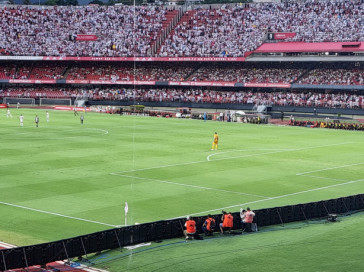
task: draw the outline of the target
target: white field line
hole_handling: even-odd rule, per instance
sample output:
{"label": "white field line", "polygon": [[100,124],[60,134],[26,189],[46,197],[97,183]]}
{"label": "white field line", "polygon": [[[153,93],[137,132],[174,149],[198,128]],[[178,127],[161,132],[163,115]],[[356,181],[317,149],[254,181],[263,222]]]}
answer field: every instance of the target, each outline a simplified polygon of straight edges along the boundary
{"label": "white field line", "polygon": [[1,242],[0,240],[0,247],[2,247],[6,249],[13,248],[15,248],[17,246],[9,244],[5,242]]}
{"label": "white field line", "polygon": [[253,196],[261,198],[266,198],[268,197],[264,196],[252,194],[240,192],[226,190],[214,188],[207,187],[194,185],[179,183],[168,181],[156,179],[140,177],[125,175],[114,173],[111,174],[114,175],[115,175],[128,178],[135,179],[145,180],[155,182],[163,183],[181,186],[195,188],[197,189],[210,190],[222,192],[249,196]]}
{"label": "white field line", "polygon": [[353,166],[360,165],[364,164],[364,162],[360,162],[362,163],[358,163],[352,164],[344,165],[328,168],[321,169],[312,171],[305,172],[295,174],[297,175],[304,175],[314,173],[330,170],[342,168]]}
{"label": "white field line", "polygon": [[[358,179],[360,180],[355,180],[342,183],[312,189],[283,195],[274,197],[267,198],[249,202],[237,204],[238,205],[233,205],[219,208],[205,211],[186,215],[180,216],[181,217],[171,218],[172,219],[176,219],[187,216],[205,214],[226,209],[233,208],[241,206],[253,204],[261,202],[273,200],[291,196],[307,193],[322,190],[331,188],[339,186],[342,186],[359,182],[364,181],[364,179]],[[166,219],[169,220],[171,219]]]}
{"label": "white field line", "polygon": [[0,205],[1,204],[18,208],[29,210],[36,212],[43,213],[55,216],[71,219],[85,222],[92,223],[96,224],[103,225],[115,228],[119,226],[91,220],[69,216],[42,210],[32,208],[18,205],[10,203],[8,203],[0,201]]}

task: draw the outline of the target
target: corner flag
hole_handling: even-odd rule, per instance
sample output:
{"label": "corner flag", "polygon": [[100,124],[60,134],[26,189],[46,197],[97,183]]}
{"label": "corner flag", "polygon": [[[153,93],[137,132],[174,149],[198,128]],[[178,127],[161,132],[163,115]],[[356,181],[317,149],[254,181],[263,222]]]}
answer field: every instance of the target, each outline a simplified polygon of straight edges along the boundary
{"label": "corner flag", "polygon": [[129,203],[125,202],[125,208],[124,206],[125,216],[125,227],[127,224],[127,218],[128,208],[128,204]]}
{"label": "corner flag", "polygon": [[129,213],[128,212],[128,204],[129,203],[125,202],[125,206],[124,211],[125,209],[125,214]]}

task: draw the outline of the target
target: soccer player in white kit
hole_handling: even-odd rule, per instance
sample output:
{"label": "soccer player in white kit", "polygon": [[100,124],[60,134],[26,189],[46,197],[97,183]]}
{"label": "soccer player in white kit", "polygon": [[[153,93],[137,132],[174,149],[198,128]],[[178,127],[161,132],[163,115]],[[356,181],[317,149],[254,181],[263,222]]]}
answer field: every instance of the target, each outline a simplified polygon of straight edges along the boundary
{"label": "soccer player in white kit", "polygon": [[12,118],[12,116],[10,112],[10,109],[7,109],[7,118],[10,118],[8,117]]}
{"label": "soccer player in white kit", "polygon": [[49,122],[49,112],[47,110],[46,115],[46,121]]}
{"label": "soccer player in white kit", "polygon": [[24,116],[21,114],[19,117],[20,122],[20,126],[23,127]]}

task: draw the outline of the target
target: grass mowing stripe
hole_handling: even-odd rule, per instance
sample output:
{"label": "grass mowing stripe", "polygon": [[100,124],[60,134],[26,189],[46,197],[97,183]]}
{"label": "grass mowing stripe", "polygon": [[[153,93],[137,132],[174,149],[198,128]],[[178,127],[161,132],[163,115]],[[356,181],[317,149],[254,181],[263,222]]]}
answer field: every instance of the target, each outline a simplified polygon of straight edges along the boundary
{"label": "grass mowing stripe", "polygon": [[194,185],[185,184],[168,181],[155,179],[150,178],[146,178],[133,176],[123,175],[114,173],[113,175],[130,178],[144,180],[148,180],[153,182],[157,182],[170,184],[174,185],[190,187],[199,189],[210,190],[218,191],[228,193],[238,194],[240,195],[253,196],[263,198],[269,198],[265,196],[264,196],[246,193],[220,189],[207,187]]}
{"label": "grass mowing stripe", "polygon": [[[279,149],[254,149],[256,150],[279,150],[277,151],[267,152],[265,153],[253,154],[238,156],[225,158],[217,159],[213,160],[215,161],[222,160],[226,160],[238,158],[251,157],[262,155],[279,153],[283,152],[287,152],[305,150],[318,148],[334,146],[341,145],[349,144],[353,144],[353,142],[348,142],[344,143],[334,144],[328,145],[316,146],[312,147],[295,149],[283,149],[285,150]],[[151,167],[139,169],[135,169],[117,172],[109,173],[112,175],[116,175],[126,173],[156,169],[164,168],[169,167],[182,166],[201,163],[205,163],[206,161],[193,161],[195,162],[190,162],[175,164],[166,165]],[[224,154],[226,153],[240,151],[249,151],[249,149],[242,149],[244,150],[232,150],[224,152],[215,153],[208,156],[207,157],[207,161],[210,161],[210,157],[216,155]]]}
{"label": "grass mowing stripe", "polygon": [[[233,159],[238,158],[252,157],[264,155],[280,153],[285,152],[299,151],[325,147],[329,147],[348,144],[354,144],[351,142],[346,142],[348,143],[343,143],[327,145],[318,146],[303,148],[296,149],[292,149],[276,151],[262,153],[245,155],[239,156],[230,157],[228,158],[214,159],[214,161],[223,160]],[[209,158],[211,155],[207,157],[208,162],[209,161],[211,161]],[[214,155],[216,154],[211,154]]]}
{"label": "grass mowing stripe", "polygon": [[47,211],[41,210],[23,206],[18,205],[10,203],[8,203],[0,201],[0,205],[1,204],[18,208],[29,210],[42,213],[48,214],[52,215],[76,220],[81,221],[92,223],[96,224],[103,225],[111,227],[118,227],[118,226],[105,223],[91,220],[80,218],[64,215]]}
{"label": "grass mowing stripe", "polygon": [[343,183],[326,186],[312,189],[293,193],[289,194],[282,195],[274,197],[271,197],[254,201],[244,203],[240,203],[240,204],[223,207],[215,209],[204,211],[197,213],[185,215],[173,218],[168,219],[170,220],[188,216],[204,214],[219,211],[226,209],[233,208],[241,206],[253,204],[266,201],[278,199],[291,196],[322,190],[331,188],[339,186],[342,186],[359,182],[364,181],[364,179],[360,179],[358,180],[348,181]]}
{"label": "grass mowing stripe", "polygon": [[344,165],[328,168],[327,168],[311,171],[300,173],[295,174],[297,175],[302,175],[307,176],[306,174],[314,173],[319,172],[330,170],[342,168],[353,166],[360,165],[364,164],[364,162],[360,162],[362,163],[358,163],[352,164]]}
{"label": "grass mowing stripe", "polygon": [[301,175],[303,176],[312,178],[323,179],[337,181],[344,182],[348,182],[348,180],[339,179],[324,177],[309,175]]}

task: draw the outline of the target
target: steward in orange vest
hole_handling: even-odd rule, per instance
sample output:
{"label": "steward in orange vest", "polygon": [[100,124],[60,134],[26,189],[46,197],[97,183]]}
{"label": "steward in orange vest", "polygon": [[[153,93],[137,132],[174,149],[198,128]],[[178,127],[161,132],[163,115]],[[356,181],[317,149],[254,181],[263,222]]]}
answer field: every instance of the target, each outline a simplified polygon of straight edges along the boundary
{"label": "steward in orange vest", "polygon": [[212,235],[213,232],[215,227],[216,223],[215,219],[209,214],[207,218],[203,224],[202,227],[202,229],[206,236],[208,236]]}
{"label": "steward in orange vest", "polygon": [[188,215],[187,220],[185,224],[186,230],[184,230],[184,235],[185,233],[186,239],[187,239],[194,236],[196,232],[196,222],[190,218],[190,215],[189,217]]}
{"label": "steward in orange vest", "polygon": [[231,230],[233,226],[233,217],[230,211],[229,213],[223,212],[222,221],[222,223],[220,223],[220,227],[221,233],[224,233],[224,230],[226,230],[230,233]]}

